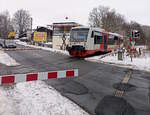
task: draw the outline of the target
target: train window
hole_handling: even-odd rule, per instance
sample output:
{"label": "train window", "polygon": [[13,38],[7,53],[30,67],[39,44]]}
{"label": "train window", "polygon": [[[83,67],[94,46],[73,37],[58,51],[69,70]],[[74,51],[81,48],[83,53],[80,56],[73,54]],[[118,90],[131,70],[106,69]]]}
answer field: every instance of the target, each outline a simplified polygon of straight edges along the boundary
{"label": "train window", "polygon": [[114,40],[118,40],[119,39],[117,35],[116,37],[115,35]]}
{"label": "train window", "polygon": [[102,36],[102,33],[95,31],[94,33],[94,37],[96,34],[98,36]]}
{"label": "train window", "polygon": [[72,39],[70,40],[82,41],[86,41],[88,37],[88,35],[89,29],[73,29],[71,32],[70,38]]}
{"label": "train window", "polygon": [[117,40],[118,42],[118,37],[113,35],[109,34],[108,44],[110,45],[114,45],[116,42]]}
{"label": "train window", "polygon": [[114,35],[109,34],[108,43],[110,45],[114,45],[115,41],[114,40]]}
{"label": "train window", "polygon": [[94,31],[92,31],[91,38],[95,37],[94,36]]}
{"label": "train window", "polygon": [[101,33],[99,32],[94,32],[94,44],[101,44],[103,40],[103,37]]}

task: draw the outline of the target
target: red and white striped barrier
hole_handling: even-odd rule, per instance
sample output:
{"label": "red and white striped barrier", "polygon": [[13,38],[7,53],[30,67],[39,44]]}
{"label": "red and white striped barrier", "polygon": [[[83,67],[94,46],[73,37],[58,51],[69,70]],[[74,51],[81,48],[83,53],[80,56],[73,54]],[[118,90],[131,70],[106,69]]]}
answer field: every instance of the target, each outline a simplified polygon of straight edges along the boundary
{"label": "red and white striped barrier", "polygon": [[77,77],[78,75],[78,69],[74,69],[72,70],[68,70],[58,71],[44,72],[34,73],[22,74],[8,75],[4,75],[0,76],[0,85],[12,83],[24,82],[33,81],[40,80],[55,79],[64,78],[68,78]]}

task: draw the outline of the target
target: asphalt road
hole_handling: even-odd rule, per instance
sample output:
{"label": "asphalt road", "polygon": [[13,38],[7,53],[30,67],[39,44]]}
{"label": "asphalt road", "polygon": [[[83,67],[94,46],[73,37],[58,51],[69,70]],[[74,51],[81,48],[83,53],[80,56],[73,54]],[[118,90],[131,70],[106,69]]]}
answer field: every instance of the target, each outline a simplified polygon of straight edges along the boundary
{"label": "asphalt road", "polygon": [[[79,69],[79,78],[69,79],[51,80],[45,81],[47,84],[52,86],[56,89],[63,95],[67,97],[73,101],[80,106],[89,113],[93,115],[97,114],[98,115],[150,115],[150,73],[142,71],[128,69],[100,63],[89,62],[82,59],[71,58],[65,55],[48,51],[40,50],[19,50],[15,51],[6,51],[10,56],[14,58],[17,62],[21,64],[21,65],[13,67],[8,67],[4,65],[0,65],[0,74],[3,75],[3,74],[22,73],[32,72],[39,71],[37,72],[43,71],[62,70],[75,68]],[[130,72],[131,73],[129,78],[130,78],[127,84],[120,83],[127,78],[125,76]],[[123,94],[121,97],[115,96],[115,90],[121,90]],[[22,45],[17,47],[23,47]]]}

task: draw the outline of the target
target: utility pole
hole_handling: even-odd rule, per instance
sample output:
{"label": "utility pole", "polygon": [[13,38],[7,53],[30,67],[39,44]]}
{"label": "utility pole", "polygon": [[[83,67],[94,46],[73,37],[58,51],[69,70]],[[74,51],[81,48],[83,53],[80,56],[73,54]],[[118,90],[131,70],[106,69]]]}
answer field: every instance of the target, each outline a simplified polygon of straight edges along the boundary
{"label": "utility pole", "polygon": [[31,16],[31,26],[30,30],[31,28],[30,33],[30,43],[32,40],[32,28],[33,22],[33,18]]}
{"label": "utility pole", "polygon": [[32,28],[33,22],[33,18],[31,16],[31,31],[32,33]]}

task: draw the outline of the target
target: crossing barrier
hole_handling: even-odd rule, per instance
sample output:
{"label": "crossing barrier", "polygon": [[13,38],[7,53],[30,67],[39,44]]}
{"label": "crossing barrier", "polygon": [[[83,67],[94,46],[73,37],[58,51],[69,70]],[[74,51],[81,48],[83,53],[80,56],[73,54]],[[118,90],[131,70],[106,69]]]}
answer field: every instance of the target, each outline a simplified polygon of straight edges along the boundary
{"label": "crossing barrier", "polygon": [[41,80],[54,79],[69,78],[78,77],[78,69],[73,69],[71,70],[56,71],[44,72],[36,72],[34,73],[20,74],[4,75],[0,76],[0,85],[15,83],[24,82],[32,81]]}

